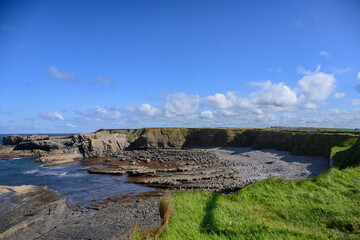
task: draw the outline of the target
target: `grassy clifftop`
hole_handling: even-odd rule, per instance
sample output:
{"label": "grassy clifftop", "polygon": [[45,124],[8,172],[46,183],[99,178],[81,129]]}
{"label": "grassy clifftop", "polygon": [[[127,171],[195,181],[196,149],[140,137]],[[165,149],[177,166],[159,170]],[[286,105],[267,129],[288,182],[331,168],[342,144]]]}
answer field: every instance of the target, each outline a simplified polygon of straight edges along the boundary
{"label": "grassy clifftop", "polygon": [[349,167],[359,167],[360,165],[360,137],[359,140],[358,138],[354,144],[353,144],[349,141],[348,145],[343,147],[335,148],[338,150],[334,155],[333,157],[334,161],[334,166],[340,168],[338,169],[343,169]]}
{"label": "grassy clifftop", "polygon": [[360,207],[359,203],[360,187],[360,168],[349,168],[342,170],[333,168],[316,178],[292,182],[272,178],[249,185],[233,195],[224,194],[201,191],[184,191],[171,195],[175,215],[170,222],[169,228],[159,239],[360,239]]}

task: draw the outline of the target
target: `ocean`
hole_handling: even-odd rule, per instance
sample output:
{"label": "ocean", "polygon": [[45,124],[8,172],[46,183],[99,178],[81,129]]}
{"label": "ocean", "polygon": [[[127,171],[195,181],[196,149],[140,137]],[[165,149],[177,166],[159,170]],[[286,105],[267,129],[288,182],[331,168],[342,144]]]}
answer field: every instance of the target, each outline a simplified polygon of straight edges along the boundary
{"label": "ocean", "polygon": [[[87,167],[77,163],[52,167],[44,167],[44,164],[34,163],[35,158],[20,158],[22,159],[2,160],[0,158],[0,185],[18,186],[21,185],[29,185],[48,186],[49,189],[56,190],[67,198],[67,203],[85,206],[95,199],[102,199],[110,196],[126,194],[131,194],[135,195],[142,192],[152,191],[156,189],[134,184],[125,183],[128,179],[128,175],[117,176],[90,174],[88,172],[80,169]],[[2,145],[2,136],[6,135],[0,135]],[[51,134],[52,136],[56,136],[55,134]],[[64,135],[68,134],[60,134]]]}

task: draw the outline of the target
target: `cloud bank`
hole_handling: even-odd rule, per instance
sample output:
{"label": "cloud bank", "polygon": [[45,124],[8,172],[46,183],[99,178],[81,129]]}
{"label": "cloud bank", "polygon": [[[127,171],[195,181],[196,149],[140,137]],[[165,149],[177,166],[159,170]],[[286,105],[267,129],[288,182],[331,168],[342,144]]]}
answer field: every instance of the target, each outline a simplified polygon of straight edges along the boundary
{"label": "cloud bank", "polygon": [[332,96],[336,99],[344,98],[344,93],[335,92],[335,84],[336,80],[333,74],[326,73],[321,71],[319,66],[315,72],[300,70],[303,75],[293,87],[281,82],[276,83],[269,80],[264,82],[251,82],[251,84],[259,88],[245,97],[239,95],[234,92],[220,93],[216,93],[213,95],[202,97],[181,92],[168,94],[163,97],[163,103],[156,105],[148,103],[143,103],[137,106],[128,106],[121,109],[109,109],[96,106],[92,109],[83,111],[76,112],[85,119],[95,122],[108,120],[115,124],[130,124],[138,126],[203,126],[201,125],[215,126],[253,124],[251,125],[263,124],[270,125],[275,122],[279,123],[283,119],[287,119],[295,123],[295,116],[297,116],[298,124],[304,124],[308,123],[303,119],[303,122],[298,122],[300,118],[298,112],[303,110],[310,111],[315,110],[326,104],[326,100]]}
{"label": "cloud bank", "polygon": [[[63,125],[68,129],[74,129],[80,126],[85,129],[114,128],[163,127],[217,127],[221,126],[238,127],[263,127],[275,125],[300,126],[333,126],[356,125],[360,120],[359,110],[347,111],[334,108],[323,111],[321,107],[327,105],[328,100],[336,101],[344,97],[345,93],[336,91],[336,80],[334,74],[322,72],[319,67],[314,71],[309,71],[299,68],[302,75],[293,86],[288,85],[283,82],[266,81],[262,82],[250,82],[249,84],[258,88],[245,96],[236,92],[216,93],[203,97],[182,92],[168,94],[162,97],[156,105],[146,101],[136,106],[124,106],[117,108],[113,107],[97,106],[87,109],[75,111],[76,116],[68,119]],[[51,121],[65,121],[64,117],[56,112],[51,113],[40,113],[38,117]],[[352,105],[356,106],[360,104],[354,100]]]}

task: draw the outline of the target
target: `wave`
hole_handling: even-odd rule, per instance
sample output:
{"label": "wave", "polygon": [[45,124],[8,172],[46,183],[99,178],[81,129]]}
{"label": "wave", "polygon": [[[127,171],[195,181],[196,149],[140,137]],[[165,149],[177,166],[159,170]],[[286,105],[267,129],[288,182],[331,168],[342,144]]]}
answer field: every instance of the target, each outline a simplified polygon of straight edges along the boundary
{"label": "wave", "polygon": [[65,176],[72,177],[82,177],[87,176],[87,174],[81,173],[71,173],[73,174],[68,174]]}
{"label": "wave", "polygon": [[37,169],[34,170],[24,171],[23,174],[35,174],[39,172],[39,170]]}
{"label": "wave", "polygon": [[9,159],[0,159],[0,161],[12,161],[21,159],[23,158],[13,158]]}
{"label": "wave", "polygon": [[46,171],[42,171],[38,173],[40,174],[38,175],[43,176],[64,176],[68,173],[66,172],[62,172]]}

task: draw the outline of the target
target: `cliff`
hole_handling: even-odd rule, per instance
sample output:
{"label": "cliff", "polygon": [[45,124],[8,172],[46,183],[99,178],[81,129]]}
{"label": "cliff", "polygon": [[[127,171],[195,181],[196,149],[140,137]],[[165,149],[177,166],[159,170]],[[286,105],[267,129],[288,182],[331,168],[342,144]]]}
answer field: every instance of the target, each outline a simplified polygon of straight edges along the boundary
{"label": "cliff", "polygon": [[142,129],[126,129],[100,130],[94,133],[76,134],[65,136],[53,137],[33,135],[27,136],[7,136],[3,138],[4,144],[11,145],[13,148],[12,152],[23,151],[33,151],[42,156],[37,161],[44,162],[52,162],[49,164],[59,164],[73,161],[81,158],[115,156],[120,154],[123,149],[146,149],[169,148],[208,147],[224,147],[228,146],[239,147],[251,147],[255,149],[272,149],[288,151],[294,155],[319,156],[330,158],[331,150],[334,146],[345,146],[349,141],[353,144],[359,136],[353,134],[333,133],[324,133],[305,131],[277,131],[266,129],[244,129],[222,128],[144,128]]}

